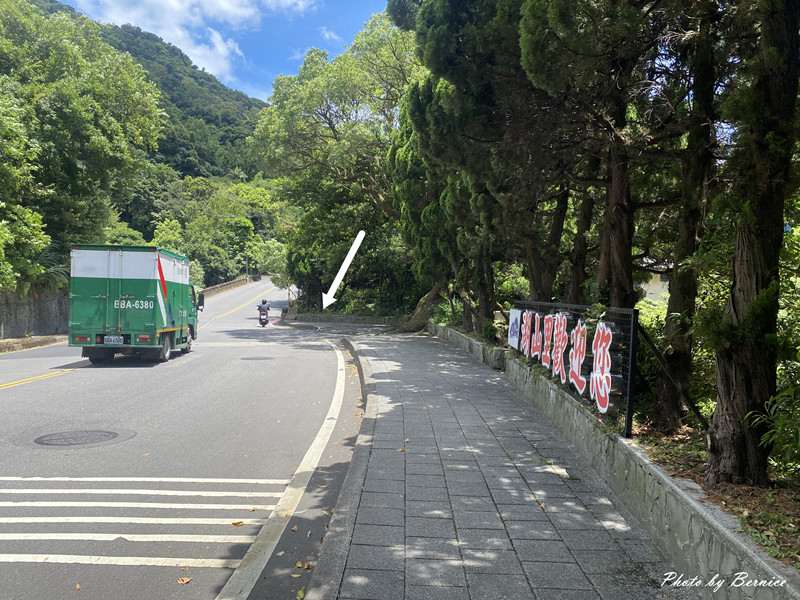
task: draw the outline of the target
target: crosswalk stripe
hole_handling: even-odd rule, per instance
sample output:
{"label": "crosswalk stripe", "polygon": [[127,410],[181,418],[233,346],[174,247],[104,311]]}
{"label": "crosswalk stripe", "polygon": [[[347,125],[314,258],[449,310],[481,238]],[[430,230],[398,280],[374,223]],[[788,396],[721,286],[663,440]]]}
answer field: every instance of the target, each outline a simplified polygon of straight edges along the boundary
{"label": "crosswalk stripe", "polygon": [[77,507],[130,508],[139,508],[150,509],[154,508],[177,509],[220,510],[273,510],[276,505],[208,504],[195,504],[155,503],[147,502],[143,503],[127,502],[56,502],[34,501],[0,501],[0,507],[32,507],[69,508]]}
{"label": "crosswalk stripe", "polygon": [[0,481],[18,481],[23,482],[27,481],[72,482],[152,482],[175,483],[243,484],[266,485],[289,485],[290,479],[259,479],[235,478],[231,479],[217,478],[178,478],[138,477],[31,477],[9,476],[0,476]]}
{"label": "crosswalk stripe", "polygon": [[54,554],[0,554],[0,563],[48,563],[71,564],[129,566],[183,567],[200,568],[216,568],[237,569],[241,561],[228,559],[204,559],[182,558],[151,557],[115,556],[58,555]]}
{"label": "crosswalk stripe", "polygon": [[210,518],[173,518],[143,517],[69,516],[63,517],[53,516],[38,517],[0,517],[0,524],[30,524],[53,523],[94,523],[99,524],[108,523],[183,525],[231,525],[235,523],[242,525],[263,525],[267,519],[232,519]]}
{"label": "crosswalk stripe", "polygon": [[150,534],[104,533],[0,533],[0,540],[7,541],[25,541],[38,540],[61,541],[114,541],[120,539],[132,542],[174,542],[197,543],[217,543],[250,544],[255,540],[255,536],[250,535],[234,536],[216,535]]}
{"label": "crosswalk stripe", "polygon": [[56,494],[79,495],[134,495],[159,496],[206,497],[241,497],[254,498],[261,497],[278,498],[282,496],[284,492],[260,492],[226,491],[178,490],[144,489],[110,489],[88,488],[63,488],[59,489],[41,488],[0,488],[0,495],[51,495]]}

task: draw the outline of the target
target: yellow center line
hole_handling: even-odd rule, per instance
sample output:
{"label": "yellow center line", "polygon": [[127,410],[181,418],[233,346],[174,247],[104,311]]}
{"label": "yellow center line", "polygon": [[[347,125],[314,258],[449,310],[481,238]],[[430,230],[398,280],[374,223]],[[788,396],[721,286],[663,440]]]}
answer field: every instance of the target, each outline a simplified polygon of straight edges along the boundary
{"label": "yellow center line", "polygon": [[0,384],[0,390],[2,390],[50,379],[64,375],[73,371],[75,369],[62,369],[14,381],[6,383]]}
{"label": "yellow center line", "polygon": [[252,305],[260,299],[265,297],[265,295],[277,289],[275,286],[271,286],[267,289],[262,291],[250,300],[220,315],[213,317],[205,322],[206,325],[231,315],[247,307]]}

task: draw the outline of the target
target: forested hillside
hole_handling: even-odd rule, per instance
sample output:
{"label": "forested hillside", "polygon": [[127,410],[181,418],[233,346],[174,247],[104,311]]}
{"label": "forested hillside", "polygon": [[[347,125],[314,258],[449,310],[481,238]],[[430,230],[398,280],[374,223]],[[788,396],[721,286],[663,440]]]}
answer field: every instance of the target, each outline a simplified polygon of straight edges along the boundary
{"label": "forested hillside", "polygon": [[[295,212],[271,194],[276,184],[259,180],[247,182],[242,160],[249,123],[261,104],[227,88],[189,63],[185,55],[154,37],[131,28],[105,28],[51,1],[36,7],[24,0],[0,0],[0,235],[0,289],[24,291],[33,286],[60,286],[66,282],[68,248],[75,243],[150,243],[166,245],[191,256],[193,280],[200,285],[218,283],[249,269],[262,271],[285,255],[280,239],[291,224]],[[112,38],[132,52],[121,52],[107,42]],[[192,174],[218,175],[211,178]]]}
{"label": "forested hillside", "polygon": [[[169,117],[154,157],[160,162],[166,163],[185,176],[222,176],[237,168],[252,175],[252,164],[247,157],[244,141],[252,131],[259,111],[265,103],[223,85],[215,77],[196,67],[181,50],[152,34],[130,25],[101,25],[101,37],[116,49],[130,54],[146,71],[150,80],[157,84],[162,94],[161,104]],[[74,16],[75,10],[54,0],[31,0],[33,4],[46,13],[66,12]]]}
{"label": "forested hillside", "polygon": [[147,72],[149,77],[162,90],[162,105],[167,111],[169,121],[158,147],[157,159],[171,166],[183,175],[200,176],[222,176],[237,168],[252,175],[252,168],[247,159],[245,141],[254,128],[258,113],[265,104],[242,93],[225,87],[213,76],[197,68],[183,52],[154,35],[129,25],[119,26],[102,26],[102,38],[116,49],[129,53]]}

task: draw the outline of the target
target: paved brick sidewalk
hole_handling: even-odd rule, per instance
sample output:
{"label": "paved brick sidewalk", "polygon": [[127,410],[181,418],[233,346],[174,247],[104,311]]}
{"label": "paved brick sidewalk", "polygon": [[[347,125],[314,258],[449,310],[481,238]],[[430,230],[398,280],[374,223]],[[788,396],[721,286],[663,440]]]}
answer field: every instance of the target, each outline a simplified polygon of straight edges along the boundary
{"label": "paved brick sidewalk", "polygon": [[379,600],[535,600],[647,599],[659,597],[658,576],[670,569],[650,542],[646,533],[622,513],[607,488],[593,476],[554,429],[529,406],[515,396],[504,377],[440,341],[424,336],[383,335],[359,339],[355,344],[364,365],[369,402],[368,414],[374,417],[373,437],[338,598]]}

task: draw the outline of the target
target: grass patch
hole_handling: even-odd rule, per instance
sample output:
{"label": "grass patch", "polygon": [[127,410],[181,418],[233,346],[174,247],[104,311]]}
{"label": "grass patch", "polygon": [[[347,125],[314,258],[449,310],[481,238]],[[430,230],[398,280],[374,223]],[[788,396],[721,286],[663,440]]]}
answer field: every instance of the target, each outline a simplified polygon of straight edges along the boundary
{"label": "grass patch", "polygon": [[635,439],[653,461],[665,469],[671,476],[689,479],[701,485],[710,500],[739,518],[743,530],[770,555],[800,571],[800,481],[783,477],[776,471],[772,471],[773,485],[768,488],[726,484],[710,489],[702,485],[707,454],[703,432],[686,426],[674,435],[666,436],[639,424],[635,429]]}

